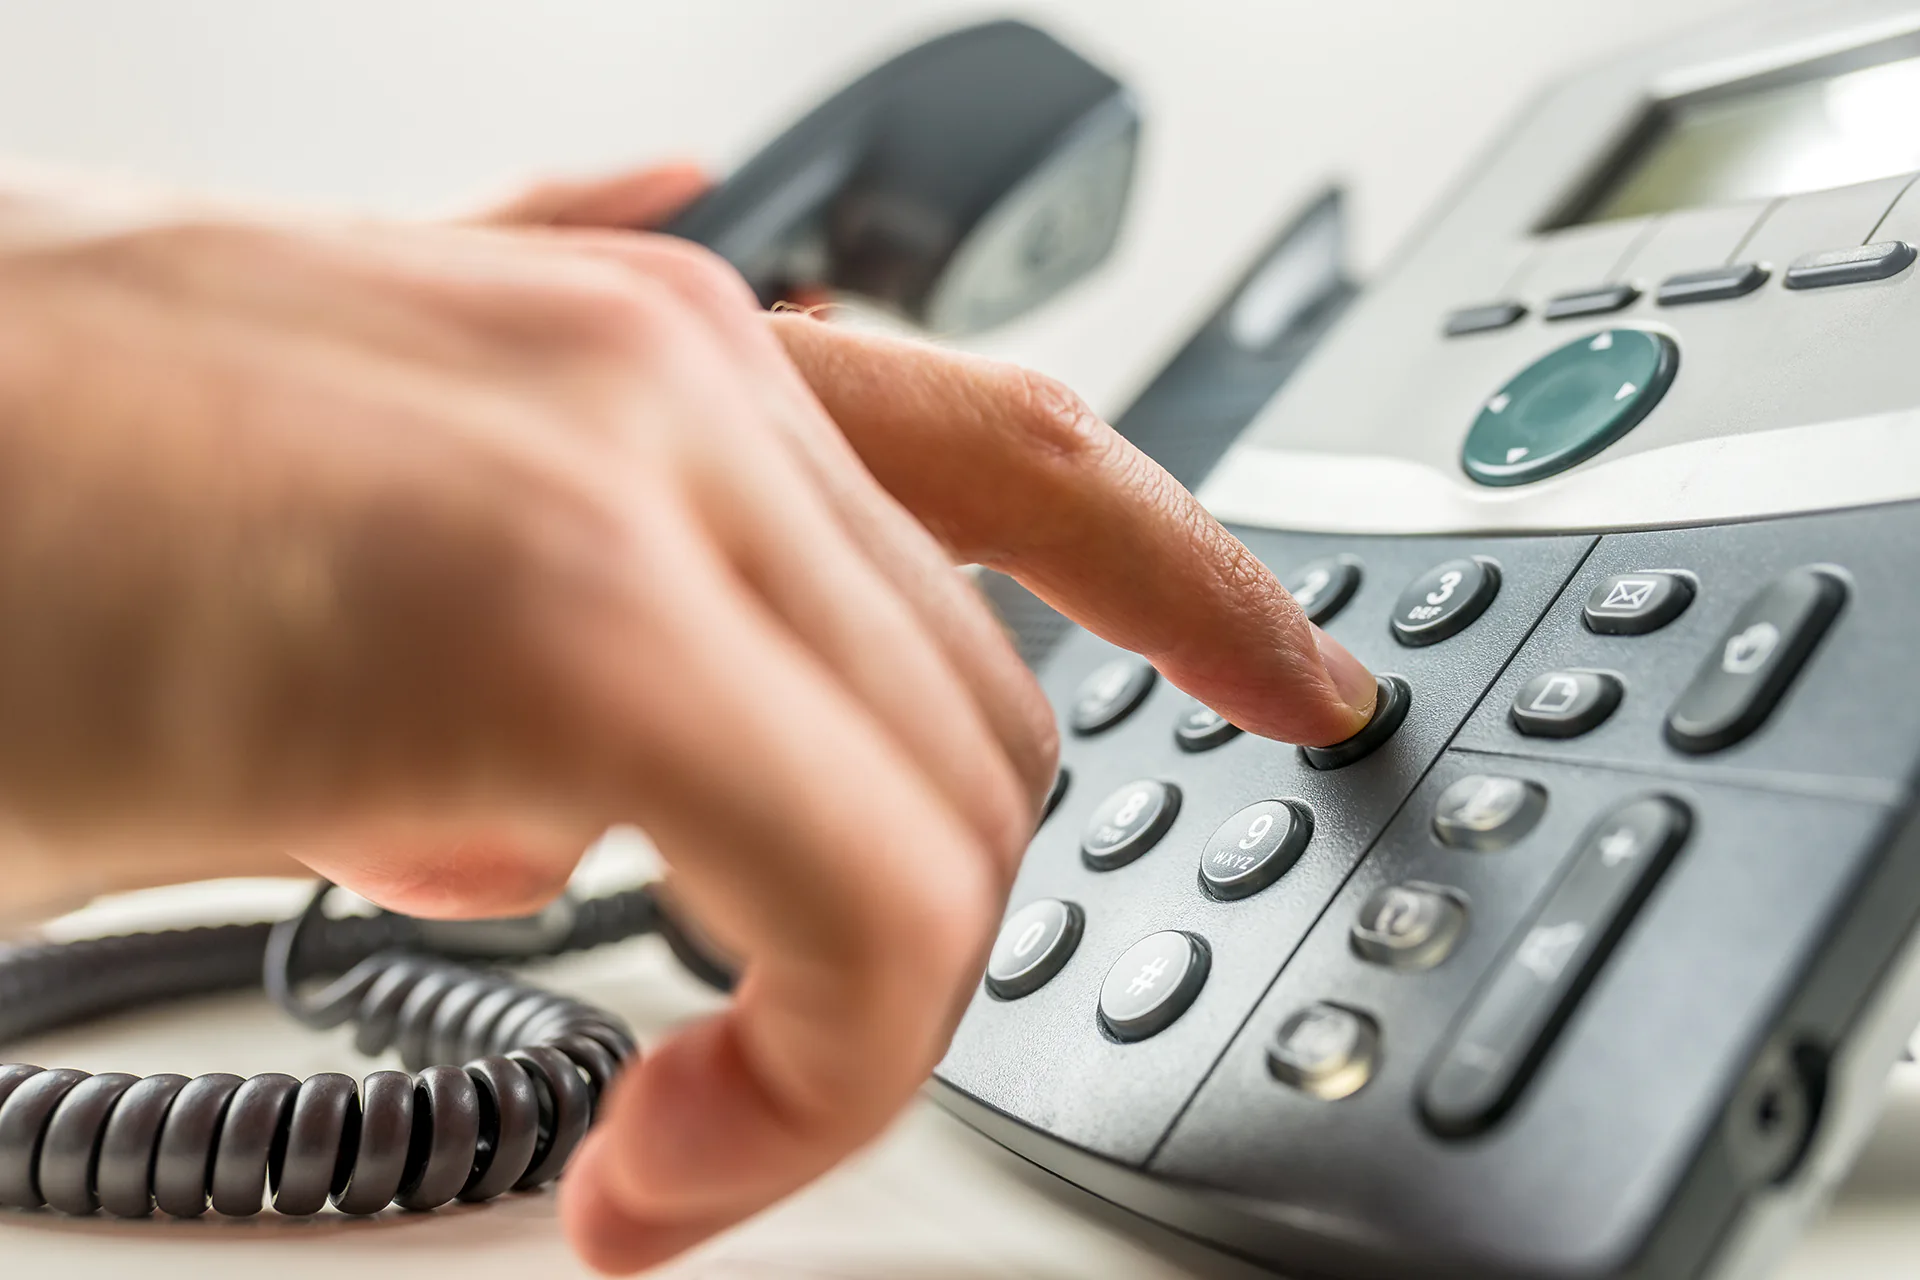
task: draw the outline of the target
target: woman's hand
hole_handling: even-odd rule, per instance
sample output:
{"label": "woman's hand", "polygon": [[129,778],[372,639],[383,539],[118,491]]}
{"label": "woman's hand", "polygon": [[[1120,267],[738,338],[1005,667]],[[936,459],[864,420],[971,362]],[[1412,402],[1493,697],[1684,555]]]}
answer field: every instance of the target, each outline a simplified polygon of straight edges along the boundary
{"label": "woman's hand", "polygon": [[[621,1271],[654,1262],[763,1207],[875,1135],[936,1062],[977,974],[1056,759],[1052,714],[954,560],[1002,567],[1250,730],[1317,744],[1350,736],[1371,709],[1372,678],[1309,625],[1270,574],[1172,482],[1052,381],[1003,365],[760,313],[740,279],[705,251],[659,236],[571,228],[307,223],[16,191],[0,194],[0,800],[18,834],[20,884],[114,886],[261,868],[278,848],[386,906],[421,914],[486,915],[529,910],[561,888],[581,850],[612,823],[644,827],[672,866],[679,897],[746,965],[730,1011],[675,1035],[622,1079],[567,1184],[568,1224],[590,1262]],[[626,219],[567,216],[568,202],[531,211],[544,223]]]}

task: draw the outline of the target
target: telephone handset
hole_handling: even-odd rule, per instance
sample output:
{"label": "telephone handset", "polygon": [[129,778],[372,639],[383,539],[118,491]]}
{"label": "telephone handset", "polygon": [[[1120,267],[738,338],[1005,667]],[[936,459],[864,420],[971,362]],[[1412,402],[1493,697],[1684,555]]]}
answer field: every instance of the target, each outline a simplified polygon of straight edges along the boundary
{"label": "telephone handset", "polygon": [[986,329],[1027,311],[1083,276],[1108,256],[1123,221],[1141,121],[1132,96],[1119,82],[1037,28],[1005,20],[946,34],[890,60],[823,103],[664,228],[715,250],[745,275],[765,305],[818,289],[857,294],[936,332],[952,334]]}
{"label": "telephone handset", "polygon": [[[0,1206],[125,1216],[259,1213],[264,1184],[278,1213],[375,1213],[392,1203],[417,1210],[544,1185],[559,1175],[586,1131],[598,1099],[634,1049],[631,1034],[613,1015],[521,983],[479,963],[530,959],[658,932],[693,975],[724,989],[732,977],[652,887],[562,906],[522,922],[433,923],[392,916],[327,918],[324,884],[297,919],[0,949],[0,1042],[159,1000],[264,984],[291,1016],[315,1028],[353,1023],[363,1053],[395,1047],[408,1071],[376,1071],[359,1083],[344,1075],[146,1076],[0,1064]],[[1034,27],[1001,21],[947,35],[897,57],[830,99],[674,220],[667,231],[708,245],[737,265],[768,304],[793,288],[854,293],[948,333],[1006,321],[1080,278],[1108,254],[1122,221],[1139,122],[1130,94],[1116,81]],[[312,997],[298,987],[320,977],[333,980]]]}

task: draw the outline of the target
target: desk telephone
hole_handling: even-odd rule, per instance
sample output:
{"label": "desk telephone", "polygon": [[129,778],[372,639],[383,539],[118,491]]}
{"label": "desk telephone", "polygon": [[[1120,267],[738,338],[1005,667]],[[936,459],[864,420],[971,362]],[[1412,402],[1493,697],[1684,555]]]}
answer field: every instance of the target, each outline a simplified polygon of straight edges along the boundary
{"label": "desk telephone", "polygon": [[[1919,682],[1908,675],[1920,626],[1920,302],[1913,263],[1920,238],[1920,11],[1878,0],[1848,0],[1742,18],[1565,79],[1533,105],[1380,279],[1357,291],[1339,263],[1339,199],[1321,200],[1287,231],[1117,425],[1184,479],[1288,585],[1307,613],[1381,674],[1378,711],[1353,741],[1309,751],[1253,738],[1182,696],[1145,664],[1060,621],[1011,583],[989,580],[1064,722],[1063,766],[983,977],[933,1087],[946,1107],[1040,1167],[1152,1221],[1288,1275],[1363,1280],[1655,1280],[1761,1275],[1848,1167],[1920,1009]],[[1106,191],[1112,214],[974,215],[984,268],[955,234],[851,283],[935,324],[987,323],[1046,295],[1098,261],[1115,233],[1135,129],[1123,90],[1095,72],[1027,150],[1036,210]],[[853,252],[823,190],[868,162],[840,161],[771,182],[792,197],[733,250],[764,295]],[[22,1153],[18,1118],[39,1074],[1,1085],[0,1200],[74,1190],[68,1147]],[[338,972],[372,944],[309,920],[311,956],[284,925],[274,972]],[[544,1037],[617,1049],[624,1033],[571,1006],[509,1027],[482,1050]],[[405,1032],[428,1057],[469,1047],[454,1033],[488,995],[477,992]],[[535,1085],[529,1161],[550,1166],[561,1108],[551,1083]],[[501,1157],[455,1143],[441,1161],[480,1189]],[[648,898],[628,923],[664,927],[693,964],[701,953]],[[74,1084],[42,1086],[30,1118],[57,1125]],[[1035,244],[1065,243],[1057,268],[1018,270]],[[494,1096],[509,1073],[468,1065],[470,1091]],[[991,40],[1045,40],[1003,24]],[[403,1182],[437,1157],[410,1152]],[[597,1088],[593,1051],[574,1074]]]}

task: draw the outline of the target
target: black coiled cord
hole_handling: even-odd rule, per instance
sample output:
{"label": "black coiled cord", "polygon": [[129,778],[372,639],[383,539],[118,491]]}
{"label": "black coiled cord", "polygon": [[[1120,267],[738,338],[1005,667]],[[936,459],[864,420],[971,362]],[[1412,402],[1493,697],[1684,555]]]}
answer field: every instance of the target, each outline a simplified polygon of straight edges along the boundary
{"label": "black coiled cord", "polygon": [[[558,1176],[587,1130],[600,1097],[636,1049],[629,1031],[611,1014],[487,970],[416,952],[374,948],[413,937],[403,916],[327,920],[321,911],[331,886],[322,884],[300,916],[273,926],[234,926],[18,949],[0,961],[0,1033],[44,1029],[145,999],[231,988],[235,963],[244,958],[283,1008],[310,1027],[356,1024],[356,1047],[372,1056],[395,1046],[410,1072],[376,1071],[362,1082],[331,1072],[300,1081],[282,1074],[150,1077],[0,1064],[0,1205],[130,1217],[256,1214],[266,1192],[280,1214],[375,1213],[391,1204],[417,1210],[541,1186]],[[724,988],[730,975],[671,920],[648,889],[583,903],[564,934],[544,944],[548,954],[658,930],[698,977]],[[296,991],[301,976],[347,971],[311,999]]]}

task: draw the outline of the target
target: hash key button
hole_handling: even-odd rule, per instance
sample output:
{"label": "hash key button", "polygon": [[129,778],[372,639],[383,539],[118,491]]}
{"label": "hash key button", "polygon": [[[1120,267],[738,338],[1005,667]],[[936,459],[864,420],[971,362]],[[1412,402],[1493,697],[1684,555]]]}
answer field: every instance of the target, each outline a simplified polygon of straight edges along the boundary
{"label": "hash key button", "polygon": [[1748,736],[1766,720],[1837,615],[1846,598],[1846,586],[1836,571],[1822,566],[1804,566],[1789,571],[1764,588],[1741,609],[1672,708],[1666,724],[1666,737],[1675,748],[1695,755],[1722,749]]}
{"label": "hash key button", "polygon": [[1099,998],[1100,1018],[1108,1031],[1122,1041],[1144,1040],[1172,1025],[1191,1004],[1206,981],[1210,959],[1205,943],[1193,935],[1173,930],[1157,932],[1135,943],[1112,966],[1102,986]]}
{"label": "hash key button", "polygon": [[1673,573],[1650,572],[1613,575],[1600,582],[1592,591],[1583,610],[1583,619],[1588,629],[1598,634],[1621,635],[1647,634],[1669,624],[1686,610],[1694,598],[1694,585],[1685,577]]}

